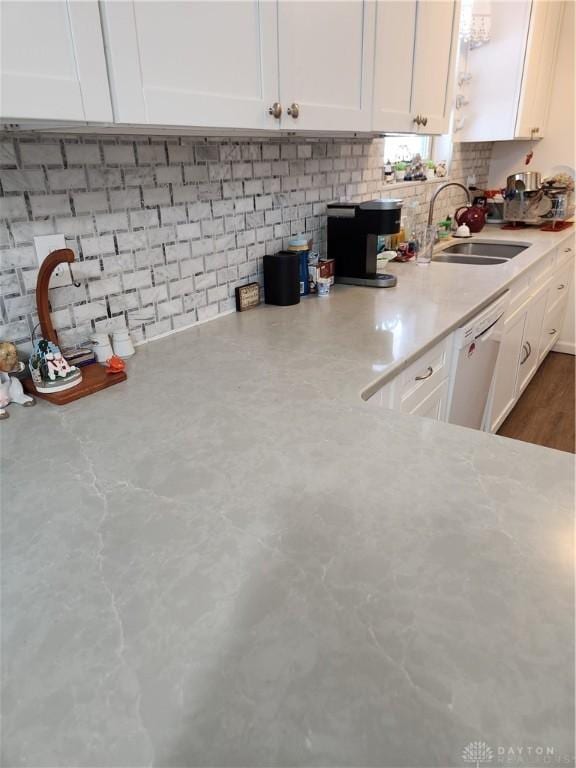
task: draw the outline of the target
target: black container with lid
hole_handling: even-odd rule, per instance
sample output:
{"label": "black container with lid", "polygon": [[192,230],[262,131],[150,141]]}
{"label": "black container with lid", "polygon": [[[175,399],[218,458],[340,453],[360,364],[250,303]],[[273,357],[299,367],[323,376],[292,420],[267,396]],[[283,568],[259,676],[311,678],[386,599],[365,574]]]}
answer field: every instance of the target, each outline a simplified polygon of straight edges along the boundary
{"label": "black container with lid", "polygon": [[263,259],[264,269],[264,285],[265,303],[281,306],[298,304],[300,300],[299,255],[298,252],[282,251],[272,255],[265,255]]}

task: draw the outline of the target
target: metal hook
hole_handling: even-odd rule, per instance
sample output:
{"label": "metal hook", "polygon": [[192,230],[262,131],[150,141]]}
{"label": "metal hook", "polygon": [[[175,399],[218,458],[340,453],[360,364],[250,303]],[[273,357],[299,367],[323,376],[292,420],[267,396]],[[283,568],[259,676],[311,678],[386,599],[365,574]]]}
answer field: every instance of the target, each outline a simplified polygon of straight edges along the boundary
{"label": "metal hook", "polygon": [[76,287],[81,287],[81,283],[78,281],[74,280],[74,278],[70,262],[68,262],[68,267],[71,281],[75,288]]}

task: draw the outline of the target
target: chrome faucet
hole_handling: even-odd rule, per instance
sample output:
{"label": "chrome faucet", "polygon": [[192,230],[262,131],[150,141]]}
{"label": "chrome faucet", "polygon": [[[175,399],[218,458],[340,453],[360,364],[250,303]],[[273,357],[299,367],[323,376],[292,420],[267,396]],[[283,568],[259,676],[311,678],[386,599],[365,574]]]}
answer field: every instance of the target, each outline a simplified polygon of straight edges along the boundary
{"label": "chrome faucet", "polygon": [[434,207],[436,199],[441,192],[449,187],[453,186],[460,187],[466,193],[467,197],[468,203],[471,203],[471,196],[469,190],[463,184],[456,182],[447,182],[438,188],[433,195],[430,201],[428,221],[428,225],[433,225]]}

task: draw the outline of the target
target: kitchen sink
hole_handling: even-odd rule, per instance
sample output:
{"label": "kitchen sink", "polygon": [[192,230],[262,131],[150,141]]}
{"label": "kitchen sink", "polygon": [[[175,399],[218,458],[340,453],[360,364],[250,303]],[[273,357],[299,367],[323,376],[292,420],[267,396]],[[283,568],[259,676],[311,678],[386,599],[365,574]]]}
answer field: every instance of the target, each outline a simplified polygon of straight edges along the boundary
{"label": "kitchen sink", "polygon": [[470,242],[453,244],[442,250],[442,254],[454,254],[469,255],[488,257],[494,257],[502,259],[511,259],[529,247],[527,244],[504,242],[489,242],[474,241]]}
{"label": "kitchen sink", "polygon": [[454,263],[474,265],[489,265],[502,264],[507,262],[507,258],[499,258],[483,256],[467,255],[462,254],[441,252],[433,257],[433,261],[437,262]]}

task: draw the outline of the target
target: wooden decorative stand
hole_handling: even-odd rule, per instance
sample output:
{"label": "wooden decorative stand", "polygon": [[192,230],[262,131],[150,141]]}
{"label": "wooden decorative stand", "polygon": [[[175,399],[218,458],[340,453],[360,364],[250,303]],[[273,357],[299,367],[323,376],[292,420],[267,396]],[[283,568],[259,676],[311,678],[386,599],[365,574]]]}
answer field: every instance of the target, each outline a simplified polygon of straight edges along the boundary
{"label": "wooden decorative stand", "polygon": [[[127,376],[124,371],[116,373],[108,373],[104,367],[97,362],[81,367],[82,379],[76,386],[60,392],[48,393],[41,393],[37,391],[31,378],[25,379],[22,383],[25,391],[36,397],[44,399],[57,405],[63,405],[119,383],[126,380]],[[40,268],[36,288],[36,301],[42,336],[55,344],[59,344],[57,334],[51,322],[48,292],[49,283],[52,272],[62,263],[72,263],[75,259],[73,251],[69,249],[61,249],[51,253],[43,262]]]}

